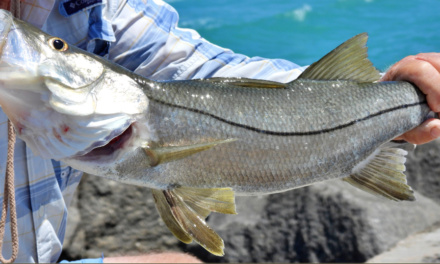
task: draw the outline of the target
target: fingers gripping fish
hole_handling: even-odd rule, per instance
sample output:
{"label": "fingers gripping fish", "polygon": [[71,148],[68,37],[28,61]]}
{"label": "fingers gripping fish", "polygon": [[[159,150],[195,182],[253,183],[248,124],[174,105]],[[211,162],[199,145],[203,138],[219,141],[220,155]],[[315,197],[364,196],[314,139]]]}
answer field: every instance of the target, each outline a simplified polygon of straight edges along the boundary
{"label": "fingers gripping fish", "polygon": [[13,19],[7,11],[0,11],[0,43],[1,49],[0,72],[0,105],[14,125],[19,137],[23,139],[35,154],[50,159],[62,160],[77,169],[121,182],[151,188],[160,215],[173,234],[186,244],[194,240],[215,255],[223,255],[224,241],[206,224],[205,219],[211,212],[235,214],[235,195],[256,195],[280,192],[331,179],[339,178],[362,190],[398,201],[415,199],[403,173],[406,153],[414,147],[404,142],[391,142],[393,138],[415,127],[433,115],[427,104],[425,97],[418,88],[407,82],[376,82],[381,76],[367,58],[367,34],[360,34],[347,41],[312,65],[295,80],[287,84],[242,78],[215,78],[184,81],[172,81],[158,82],[144,78],[100,57],[85,52],[22,21]]}

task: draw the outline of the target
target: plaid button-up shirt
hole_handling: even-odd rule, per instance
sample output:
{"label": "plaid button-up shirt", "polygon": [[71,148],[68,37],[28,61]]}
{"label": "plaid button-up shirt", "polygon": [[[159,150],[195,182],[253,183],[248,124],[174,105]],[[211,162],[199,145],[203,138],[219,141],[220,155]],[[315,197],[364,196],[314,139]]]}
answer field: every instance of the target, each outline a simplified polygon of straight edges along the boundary
{"label": "plaid button-up shirt", "polygon": [[[271,60],[258,57],[250,58],[215,45],[200,37],[194,30],[178,28],[178,14],[171,6],[159,0],[95,0],[94,5],[81,9],[69,16],[62,4],[73,5],[74,0],[26,0],[22,3],[21,19],[30,23],[57,37],[61,37],[69,43],[103,56],[145,77],[160,80],[176,80],[225,76],[245,77],[286,82],[294,80],[304,69],[293,63],[281,59]],[[51,160],[46,160],[34,155],[24,142],[18,139],[15,148],[15,186],[17,205],[19,240],[20,246],[17,262],[56,262],[61,252],[66,228],[67,208],[82,175],[80,171],[71,168],[62,162]],[[7,117],[0,109],[0,168],[1,172],[0,191],[3,192],[7,147]],[[3,254],[8,259],[11,254],[11,241],[8,216]],[[0,203],[4,195],[0,194]]]}

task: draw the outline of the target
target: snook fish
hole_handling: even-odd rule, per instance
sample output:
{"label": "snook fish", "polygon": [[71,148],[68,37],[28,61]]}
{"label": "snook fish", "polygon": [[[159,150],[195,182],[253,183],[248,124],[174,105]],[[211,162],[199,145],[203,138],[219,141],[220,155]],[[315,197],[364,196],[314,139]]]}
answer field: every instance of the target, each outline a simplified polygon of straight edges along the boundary
{"label": "snook fish", "polygon": [[7,11],[0,11],[0,105],[12,122],[19,137],[23,139],[35,154],[50,159],[62,160],[77,169],[121,182],[151,188],[160,215],[173,234],[184,243],[195,241],[214,254],[223,255],[224,242],[204,221],[211,211],[235,215],[235,195],[256,195],[280,192],[335,178],[339,178],[360,189],[394,200],[415,200],[404,174],[405,155],[413,146],[403,142],[392,142],[393,138],[413,128],[434,115],[429,108],[425,97],[418,88],[407,82],[378,82],[380,75],[367,58],[367,34],[360,34],[347,41],[310,66],[294,82],[282,83],[242,78],[214,78],[183,81],[154,81],[135,74],[105,59],[83,51],[24,22],[14,19]]}

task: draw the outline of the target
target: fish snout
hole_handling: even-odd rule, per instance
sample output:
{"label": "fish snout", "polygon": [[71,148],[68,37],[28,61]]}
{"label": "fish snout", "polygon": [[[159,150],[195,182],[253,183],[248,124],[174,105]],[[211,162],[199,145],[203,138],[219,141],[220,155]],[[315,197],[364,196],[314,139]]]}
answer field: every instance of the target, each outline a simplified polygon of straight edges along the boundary
{"label": "fish snout", "polygon": [[0,9],[0,48],[2,48],[4,44],[9,31],[13,20],[13,17],[11,13],[5,10]]}

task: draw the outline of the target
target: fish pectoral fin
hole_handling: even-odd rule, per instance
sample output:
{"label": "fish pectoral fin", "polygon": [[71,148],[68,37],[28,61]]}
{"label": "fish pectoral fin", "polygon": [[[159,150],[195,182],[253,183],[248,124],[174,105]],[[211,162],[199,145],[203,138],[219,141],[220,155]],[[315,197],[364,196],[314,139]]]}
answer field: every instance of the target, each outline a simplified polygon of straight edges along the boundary
{"label": "fish pectoral fin", "polygon": [[206,224],[205,219],[211,211],[229,214],[236,214],[235,205],[235,195],[231,188],[219,188],[205,189],[186,187],[178,187],[173,189],[163,190],[152,190],[158,211],[163,220],[173,234],[181,241],[185,243],[189,243],[193,240],[199,244],[212,254],[219,256],[224,256],[224,243],[221,237]]}
{"label": "fish pectoral fin", "polygon": [[214,78],[200,79],[196,79],[192,81],[206,82],[220,84],[235,85],[235,86],[251,88],[256,88],[285,89],[287,86],[287,84],[278,82],[262,80],[257,79],[253,79],[238,77],[212,77]]}
{"label": "fish pectoral fin", "polygon": [[381,77],[380,72],[376,69],[368,58],[366,43],[368,39],[368,33],[361,33],[348,40],[323,57],[318,61],[310,65],[297,79],[329,80],[351,80],[361,82],[373,82],[378,81]]}
{"label": "fish pectoral fin", "polygon": [[407,183],[406,177],[403,171],[405,171],[405,164],[407,152],[414,149],[415,145],[409,143],[393,142],[389,142],[384,144],[371,156],[367,158],[364,166],[353,170],[353,174],[348,177],[341,179],[356,187],[372,194],[382,196],[395,201],[416,201],[412,188]]}
{"label": "fish pectoral fin", "polygon": [[179,146],[174,146],[151,148],[143,148],[144,152],[150,157],[150,167],[156,166],[160,164],[182,159],[200,152],[211,149],[211,148],[220,144],[229,143],[234,141],[237,139],[226,139],[228,140],[223,140],[206,143],[195,144],[191,145]]}

